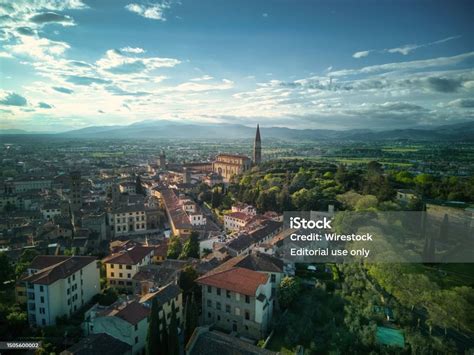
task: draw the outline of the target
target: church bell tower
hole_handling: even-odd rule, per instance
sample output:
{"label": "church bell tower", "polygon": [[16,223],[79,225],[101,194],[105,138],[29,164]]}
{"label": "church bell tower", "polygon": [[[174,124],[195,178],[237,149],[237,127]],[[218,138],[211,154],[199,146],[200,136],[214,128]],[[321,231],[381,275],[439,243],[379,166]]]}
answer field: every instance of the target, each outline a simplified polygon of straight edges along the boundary
{"label": "church bell tower", "polygon": [[259,128],[259,126],[257,123],[257,127],[256,134],[254,143],[253,158],[254,164],[257,165],[261,163],[261,140]]}

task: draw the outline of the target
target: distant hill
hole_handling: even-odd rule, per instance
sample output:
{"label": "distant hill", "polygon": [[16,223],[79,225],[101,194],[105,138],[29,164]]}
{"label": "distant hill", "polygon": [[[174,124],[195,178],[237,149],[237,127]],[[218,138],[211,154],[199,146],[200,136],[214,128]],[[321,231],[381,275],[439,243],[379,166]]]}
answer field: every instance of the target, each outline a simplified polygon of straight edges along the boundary
{"label": "distant hill", "polygon": [[[177,138],[182,139],[253,139],[255,132],[255,128],[237,124],[201,124],[161,120],[151,121],[152,120],[135,123],[127,126],[96,126],[54,134],[62,138],[86,138],[123,139],[127,138],[136,139]],[[315,129],[294,129],[279,127],[261,127],[262,138],[273,138],[285,140],[336,140],[340,139],[356,141],[399,140],[423,140],[427,141],[446,140],[474,140],[474,122],[462,123],[429,128],[403,129],[382,131],[360,130],[349,130],[343,131]],[[29,134],[25,131],[12,133],[0,130],[0,134]],[[22,131],[20,130],[7,130],[11,131]]]}

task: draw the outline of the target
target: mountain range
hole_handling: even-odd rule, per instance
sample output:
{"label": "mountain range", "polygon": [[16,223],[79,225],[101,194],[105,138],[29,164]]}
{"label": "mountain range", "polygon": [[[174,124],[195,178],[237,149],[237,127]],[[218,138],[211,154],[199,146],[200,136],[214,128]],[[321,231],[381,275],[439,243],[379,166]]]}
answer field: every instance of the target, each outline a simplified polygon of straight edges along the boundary
{"label": "mountain range", "polygon": [[[255,132],[255,127],[250,127],[238,124],[202,124],[161,120],[144,121],[125,126],[95,126],[59,133],[46,133],[60,138],[115,139],[145,139],[168,138],[191,139],[241,139],[253,139]],[[474,141],[474,122],[469,122],[426,128],[417,128],[380,131],[373,131],[369,129],[356,129],[343,131],[319,129],[294,129],[282,127],[261,127],[262,138],[270,138],[286,140],[337,140],[341,139],[355,141],[400,140],[415,140],[432,141],[441,140]],[[30,132],[22,130],[15,129],[11,130],[0,130],[0,135],[24,135],[41,134],[38,132]]]}

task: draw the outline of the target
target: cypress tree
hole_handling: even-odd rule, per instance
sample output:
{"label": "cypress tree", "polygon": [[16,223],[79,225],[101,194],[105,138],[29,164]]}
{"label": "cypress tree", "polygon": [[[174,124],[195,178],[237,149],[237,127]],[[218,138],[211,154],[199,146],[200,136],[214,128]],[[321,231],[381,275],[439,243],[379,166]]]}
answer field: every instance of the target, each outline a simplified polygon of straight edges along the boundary
{"label": "cypress tree", "polygon": [[167,328],[166,315],[164,311],[163,313],[162,323],[161,340],[162,338],[161,345],[162,345],[161,354],[166,355],[170,354],[169,353],[168,350],[168,337],[169,339]]}
{"label": "cypress tree", "polygon": [[159,349],[161,341],[160,341],[159,318],[159,310],[158,305],[156,299],[153,299],[152,303],[151,312],[148,328],[147,338],[146,349],[148,355],[159,355]]}
{"label": "cypress tree", "polygon": [[166,354],[173,355],[179,355],[179,347],[178,326],[176,316],[176,310],[175,305],[173,300],[172,305],[171,318],[169,327],[168,344],[168,353]]}

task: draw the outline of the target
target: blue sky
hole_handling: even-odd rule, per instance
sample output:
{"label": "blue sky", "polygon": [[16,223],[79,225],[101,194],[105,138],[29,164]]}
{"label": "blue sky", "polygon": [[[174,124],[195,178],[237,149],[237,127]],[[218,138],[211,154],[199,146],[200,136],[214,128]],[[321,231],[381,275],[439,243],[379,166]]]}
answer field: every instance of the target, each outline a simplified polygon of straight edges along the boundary
{"label": "blue sky", "polygon": [[43,131],[61,131],[95,125],[129,124],[137,121],[158,119],[250,124],[254,125],[341,129],[363,128],[382,129],[428,126],[474,120],[474,3],[470,1],[248,1],[190,0],[172,1],[26,0],[10,1],[0,0],[0,101],[1,127]]}

